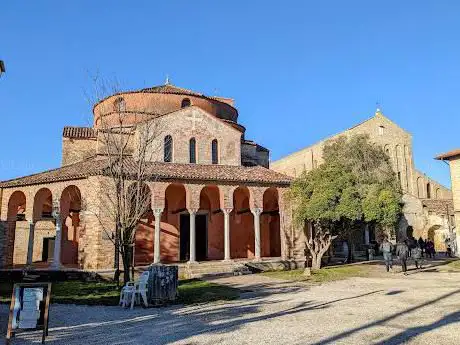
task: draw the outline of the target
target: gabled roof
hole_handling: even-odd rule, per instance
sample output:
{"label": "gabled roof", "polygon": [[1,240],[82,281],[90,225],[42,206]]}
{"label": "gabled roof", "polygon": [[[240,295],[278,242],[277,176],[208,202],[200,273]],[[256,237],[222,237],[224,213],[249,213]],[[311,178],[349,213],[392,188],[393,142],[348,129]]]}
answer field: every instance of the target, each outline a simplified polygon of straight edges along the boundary
{"label": "gabled roof", "polygon": [[319,144],[343,135],[347,132],[356,128],[368,122],[380,117],[384,119],[389,122],[402,131],[410,135],[407,131],[391,120],[380,111],[376,111],[376,112],[373,116],[366,119],[340,132],[326,137],[312,144],[302,148],[285,156],[278,159],[271,164],[275,164],[282,161],[287,158],[302,154],[306,151]]}
{"label": "gabled roof", "polygon": [[[259,166],[251,167],[222,165],[187,164],[154,162],[148,162],[146,168],[147,173],[152,180],[190,180],[239,183],[288,186],[292,180],[290,177]],[[35,174],[6,181],[0,182],[0,188],[6,188],[48,183],[86,178],[86,177],[100,175],[107,175],[107,171],[109,163],[107,158],[98,158],[94,157],[86,160],[69,165]],[[125,160],[127,174],[136,172],[136,163],[131,157]]]}

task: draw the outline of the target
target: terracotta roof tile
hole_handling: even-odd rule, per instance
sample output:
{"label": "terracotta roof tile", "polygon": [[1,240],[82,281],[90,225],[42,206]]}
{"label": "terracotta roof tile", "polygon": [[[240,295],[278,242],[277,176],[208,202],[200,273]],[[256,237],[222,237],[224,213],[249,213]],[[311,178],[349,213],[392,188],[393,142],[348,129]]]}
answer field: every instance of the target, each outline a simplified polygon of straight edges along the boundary
{"label": "terracotta roof tile", "polygon": [[66,126],[63,130],[63,137],[72,138],[96,138],[96,133],[94,129],[90,127],[77,127]]}
{"label": "terracotta roof tile", "polygon": [[[207,181],[262,184],[273,184],[277,185],[288,186],[292,179],[287,176],[259,166],[252,167],[220,165],[185,164],[152,162],[147,164],[147,171],[151,179],[168,180],[192,180]],[[85,178],[85,177],[105,174],[108,164],[107,159],[100,159],[93,158],[70,165],[36,174],[0,182],[0,187],[6,188],[10,187],[30,185]],[[126,161],[127,171],[135,171],[135,163],[131,158]]]}
{"label": "terracotta roof tile", "polygon": [[460,149],[456,149],[439,155],[434,159],[441,160],[448,160],[452,158],[460,156]]}

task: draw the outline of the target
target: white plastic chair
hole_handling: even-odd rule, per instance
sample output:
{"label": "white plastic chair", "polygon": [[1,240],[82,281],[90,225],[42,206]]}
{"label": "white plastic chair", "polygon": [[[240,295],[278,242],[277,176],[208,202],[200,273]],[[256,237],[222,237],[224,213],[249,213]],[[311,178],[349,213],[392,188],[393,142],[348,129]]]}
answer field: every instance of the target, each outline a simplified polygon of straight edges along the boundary
{"label": "white plastic chair", "polygon": [[140,304],[142,299],[146,307],[148,307],[147,294],[147,288],[149,275],[149,271],[144,271],[141,275],[138,281],[134,282],[135,281],[128,282],[122,289],[120,294],[120,298],[119,305],[126,307],[131,303],[131,309],[133,309],[135,303]]}

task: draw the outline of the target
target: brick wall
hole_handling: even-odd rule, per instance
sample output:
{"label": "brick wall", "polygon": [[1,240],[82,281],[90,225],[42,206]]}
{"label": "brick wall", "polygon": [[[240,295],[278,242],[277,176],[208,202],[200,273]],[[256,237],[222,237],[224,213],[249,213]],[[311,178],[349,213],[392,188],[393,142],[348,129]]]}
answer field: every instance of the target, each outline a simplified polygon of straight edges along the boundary
{"label": "brick wall", "polygon": [[78,162],[82,160],[95,155],[96,153],[97,141],[94,139],[80,139],[66,138],[64,137],[62,141],[62,166],[67,165]]}
{"label": "brick wall", "polygon": [[[241,165],[241,132],[228,125],[208,114],[199,108],[195,107],[189,107],[177,112],[162,117],[155,121],[155,125],[150,128],[155,138],[150,151],[148,155],[152,161],[158,161],[162,162],[164,157],[163,149],[165,136],[171,135],[173,140],[173,163],[189,163],[189,143],[191,138],[195,138],[196,142],[196,159],[198,164],[211,164],[211,146],[212,140],[217,139],[218,143],[218,150],[219,164],[232,165]],[[197,119],[193,126],[193,118]],[[143,129],[138,132],[142,133]]]}

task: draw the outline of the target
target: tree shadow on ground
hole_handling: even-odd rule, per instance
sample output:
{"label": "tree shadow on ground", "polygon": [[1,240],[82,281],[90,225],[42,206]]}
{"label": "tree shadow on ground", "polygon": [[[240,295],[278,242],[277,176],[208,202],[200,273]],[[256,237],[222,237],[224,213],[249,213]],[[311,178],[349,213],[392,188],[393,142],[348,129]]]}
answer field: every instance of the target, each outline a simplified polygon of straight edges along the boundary
{"label": "tree shadow on ground", "polygon": [[[416,311],[429,305],[431,305],[460,293],[460,288],[449,293],[443,295],[437,298],[418,305],[397,313],[391,315],[376,321],[370,322],[361,326],[338,334],[315,343],[312,345],[323,345],[336,343],[337,341],[345,339],[355,333],[377,326],[382,325],[387,322],[395,319],[399,317]],[[405,339],[409,336],[414,337],[430,330],[447,325],[447,324],[457,322],[459,321],[459,313],[456,312],[447,316],[440,320],[428,326],[425,326],[410,328],[393,337],[378,344],[393,344],[393,345],[405,343]]]}
{"label": "tree shadow on ground", "polygon": [[439,320],[432,323],[428,325],[410,328],[403,331],[391,337],[380,342],[373,344],[376,345],[394,345],[405,344],[409,340],[422,334],[442,327],[447,325],[460,322],[460,312],[455,312],[445,316]]}
{"label": "tree shadow on ground", "polygon": [[[51,344],[111,344],[137,344],[141,343],[166,344],[187,339],[196,335],[207,333],[212,334],[222,334],[231,332],[241,327],[258,321],[293,315],[298,313],[325,309],[341,301],[360,298],[383,292],[380,290],[367,293],[320,303],[310,300],[297,302],[290,307],[275,312],[261,313],[264,306],[287,301],[267,301],[260,297],[243,299],[219,305],[213,304],[199,305],[184,307],[178,306],[154,309],[141,309],[127,310],[116,307],[96,307],[64,305],[54,306],[50,312],[51,327],[46,343]],[[39,336],[35,333],[24,333],[16,343],[36,341]],[[66,319],[65,323],[59,321],[59,315],[65,315]],[[73,313],[74,317],[69,317],[69,313]],[[86,322],[81,322],[82,317]]]}

